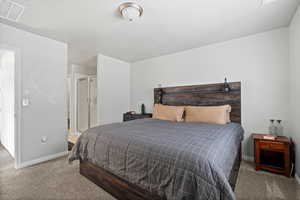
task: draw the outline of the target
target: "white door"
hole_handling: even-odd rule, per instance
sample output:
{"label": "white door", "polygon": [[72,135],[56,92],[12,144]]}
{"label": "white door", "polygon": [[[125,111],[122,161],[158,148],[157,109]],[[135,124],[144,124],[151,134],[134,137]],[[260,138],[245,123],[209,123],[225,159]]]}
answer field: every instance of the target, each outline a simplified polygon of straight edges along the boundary
{"label": "white door", "polygon": [[0,132],[0,141],[2,144],[14,158],[15,154],[15,54],[13,51],[3,50],[0,49],[0,107],[0,125],[1,123]]}

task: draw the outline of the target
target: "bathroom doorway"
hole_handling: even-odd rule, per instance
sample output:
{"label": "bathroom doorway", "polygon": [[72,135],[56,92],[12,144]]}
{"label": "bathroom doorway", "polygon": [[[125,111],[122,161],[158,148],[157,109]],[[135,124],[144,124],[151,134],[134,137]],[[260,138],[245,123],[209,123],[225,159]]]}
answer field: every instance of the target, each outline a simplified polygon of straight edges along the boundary
{"label": "bathroom doorway", "polygon": [[68,101],[68,122],[70,127],[68,137],[69,150],[75,144],[78,138],[84,131],[97,125],[97,113],[96,109],[97,105],[97,66],[85,66],[74,64],[70,64],[68,70],[68,77],[67,81],[69,94]]}
{"label": "bathroom doorway", "polygon": [[19,71],[20,67],[20,55],[18,49],[11,48],[0,44],[0,144],[0,151],[5,151],[8,153],[6,157],[7,161],[9,159],[14,160],[15,166],[17,169],[19,165],[19,154],[19,118],[21,110],[21,106],[18,100],[20,95],[20,75]]}
{"label": "bathroom doorway", "polygon": [[97,81],[96,76],[84,76],[86,77],[81,77],[77,79],[76,84],[76,103],[77,107],[76,112],[76,119],[77,131],[79,134],[82,133],[88,129],[96,126],[97,124],[97,115],[96,111],[97,105]]}

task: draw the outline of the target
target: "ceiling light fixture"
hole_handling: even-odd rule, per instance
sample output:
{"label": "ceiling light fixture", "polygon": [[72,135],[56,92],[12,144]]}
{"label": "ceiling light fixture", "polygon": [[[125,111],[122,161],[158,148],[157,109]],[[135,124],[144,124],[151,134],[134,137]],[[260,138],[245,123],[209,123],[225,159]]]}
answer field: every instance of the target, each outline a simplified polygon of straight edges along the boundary
{"label": "ceiling light fixture", "polygon": [[131,21],[137,19],[142,16],[143,12],[143,8],[139,5],[135,3],[131,2],[127,2],[125,3],[124,3],[119,6],[119,10],[124,19]]}

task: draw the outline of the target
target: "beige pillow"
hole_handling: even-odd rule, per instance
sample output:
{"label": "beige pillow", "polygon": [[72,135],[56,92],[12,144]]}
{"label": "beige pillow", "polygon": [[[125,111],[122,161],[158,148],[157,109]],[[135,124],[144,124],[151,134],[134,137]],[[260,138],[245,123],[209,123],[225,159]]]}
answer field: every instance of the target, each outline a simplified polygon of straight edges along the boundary
{"label": "beige pillow", "polygon": [[219,124],[223,125],[229,122],[230,122],[230,118],[231,106],[229,105],[226,105],[222,106],[189,106],[185,107],[185,121],[188,122],[195,122],[210,123]]}
{"label": "beige pillow", "polygon": [[156,104],[154,105],[153,118],[156,119],[165,120],[176,121],[178,122],[183,121],[184,106],[169,106],[160,104]]}

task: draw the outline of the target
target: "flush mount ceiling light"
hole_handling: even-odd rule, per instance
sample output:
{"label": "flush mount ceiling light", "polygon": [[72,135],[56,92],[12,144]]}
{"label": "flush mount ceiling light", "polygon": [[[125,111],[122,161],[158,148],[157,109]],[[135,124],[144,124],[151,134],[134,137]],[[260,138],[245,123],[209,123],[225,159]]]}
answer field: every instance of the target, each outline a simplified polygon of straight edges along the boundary
{"label": "flush mount ceiling light", "polygon": [[127,2],[125,3],[124,3],[119,6],[119,10],[124,19],[131,21],[137,19],[142,16],[143,12],[143,8],[139,5],[135,3],[131,2]]}

